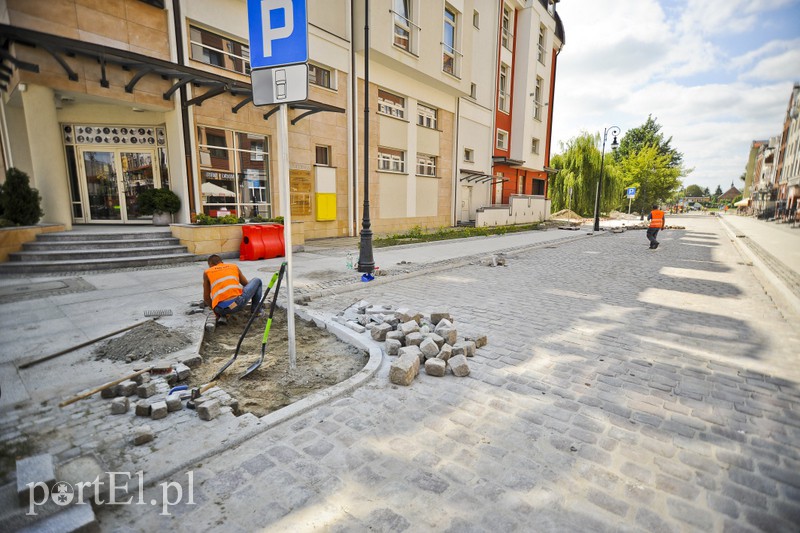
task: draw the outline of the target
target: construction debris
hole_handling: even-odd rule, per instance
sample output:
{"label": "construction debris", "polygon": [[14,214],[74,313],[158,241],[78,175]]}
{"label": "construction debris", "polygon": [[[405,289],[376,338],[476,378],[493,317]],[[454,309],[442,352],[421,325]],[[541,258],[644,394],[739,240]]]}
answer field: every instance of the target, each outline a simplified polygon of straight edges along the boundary
{"label": "construction debris", "polygon": [[[486,335],[459,337],[453,318],[449,313],[438,310],[427,315],[405,308],[392,309],[389,305],[376,306],[362,300],[344,309],[334,320],[356,331],[368,331],[372,339],[383,343],[387,355],[398,357],[391,363],[389,379],[391,383],[406,386],[411,384],[423,365],[427,375],[438,377],[444,376],[449,368],[453,376],[464,377],[470,374],[467,358],[474,357],[478,348],[485,346],[489,342]],[[495,265],[506,264],[501,253],[493,257]]]}
{"label": "construction debris", "polygon": [[135,428],[134,433],[133,444],[139,446],[147,443],[152,441],[155,436],[153,431],[150,426],[146,425]]}

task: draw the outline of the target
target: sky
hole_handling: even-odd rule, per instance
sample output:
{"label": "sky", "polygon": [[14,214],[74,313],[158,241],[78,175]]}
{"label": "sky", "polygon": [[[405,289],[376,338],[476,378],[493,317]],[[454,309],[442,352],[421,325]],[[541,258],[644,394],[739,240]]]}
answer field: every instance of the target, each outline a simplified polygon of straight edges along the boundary
{"label": "sky", "polygon": [[[684,154],[684,167],[695,169],[683,179],[684,186],[696,184],[713,192],[719,184],[724,192],[733,184],[740,190],[751,141],[780,135],[794,82],[800,82],[800,0],[561,0],[556,7],[564,26],[566,43],[558,57],[555,92],[552,154],[561,153],[561,144],[585,132],[596,133],[616,125],[624,132],[645,123],[650,113],[662,127],[665,138],[673,137],[671,146]],[[607,136],[606,151],[610,150],[611,136]]]}

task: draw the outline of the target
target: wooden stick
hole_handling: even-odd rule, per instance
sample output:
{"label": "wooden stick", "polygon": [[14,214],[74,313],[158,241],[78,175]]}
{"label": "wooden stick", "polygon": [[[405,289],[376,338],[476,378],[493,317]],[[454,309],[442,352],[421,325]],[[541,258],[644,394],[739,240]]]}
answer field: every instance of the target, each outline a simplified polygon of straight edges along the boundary
{"label": "wooden stick", "polygon": [[73,397],[60,403],[58,407],[63,407],[84,399],[96,393],[109,388],[122,382],[136,377],[151,370],[153,366],[140,370],[114,381],[105,384],[89,391]]}
{"label": "wooden stick", "polygon": [[93,339],[80,344],[52,354],[19,365],[18,369],[25,369],[40,363],[57,357],[81,348],[95,343],[106,338],[116,335],[134,328],[151,321],[152,320],[146,320]]}

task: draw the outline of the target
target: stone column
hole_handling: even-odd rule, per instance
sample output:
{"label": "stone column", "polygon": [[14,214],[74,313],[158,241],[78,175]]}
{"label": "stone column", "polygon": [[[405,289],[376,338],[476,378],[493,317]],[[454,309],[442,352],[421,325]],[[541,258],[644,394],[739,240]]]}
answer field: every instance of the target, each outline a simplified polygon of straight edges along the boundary
{"label": "stone column", "polygon": [[38,189],[42,198],[43,222],[64,224],[67,230],[72,228],[71,202],[65,156],[55,104],[54,91],[50,88],[29,83],[26,90],[21,93],[32,168],[31,185]]}

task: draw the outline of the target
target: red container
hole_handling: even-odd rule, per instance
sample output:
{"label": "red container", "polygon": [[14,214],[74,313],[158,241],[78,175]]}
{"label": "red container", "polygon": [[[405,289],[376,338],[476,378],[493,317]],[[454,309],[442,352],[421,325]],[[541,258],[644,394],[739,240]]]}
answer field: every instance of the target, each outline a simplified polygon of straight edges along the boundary
{"label": "red container", "polygon": [[267,224],[261,226],[262,230],[261,236],[264,248],[265,259],[285,256],[284,226],[279,224]]}
{"label": "red container", "polygon": [[242,227],[243,236],[240,248],[240,260],[256,260],[265,258],[265,248],[262,236],[262,226],[258,225],[246,225]]}
{"label": "red container", "polygon": [[283,225],[275,224],[268,224],[264,225],[248,225],[242,226],[243,237],[240,247],[240,261],[267,259],[278,257],[285,256],[285,247],[283,231],[284,229]]}

